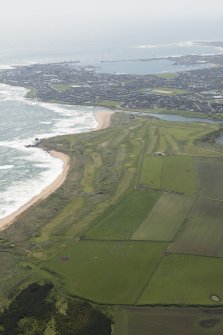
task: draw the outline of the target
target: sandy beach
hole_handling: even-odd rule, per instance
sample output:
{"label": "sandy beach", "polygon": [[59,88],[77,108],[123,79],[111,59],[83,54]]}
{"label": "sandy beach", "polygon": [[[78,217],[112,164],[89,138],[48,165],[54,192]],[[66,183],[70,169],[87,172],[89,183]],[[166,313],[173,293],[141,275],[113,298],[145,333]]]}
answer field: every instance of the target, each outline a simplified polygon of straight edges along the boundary
{"label": "sandy beach", "polygon": [[[0,220],[0,230],[3,230],[15,222],[19,215],[39,201],[46,198],[51,194],[57,190],[64,182],[68,173],[70,165],[70,157],[60,152],[53,151],[48,152],[54,157],[62,160],[64,164],[63,165],[63,170],[61,174],[54,180],[54,182],[49,185],[38,194],[28,201],[28,202],[11,214]],[[94,130],[99,130],[104,129],[110,126],[111,121],[111,117],[114,112],[106,111],[104,112],[98,112],[94,115],[99,125]]]}
{"label": "sandy beach", "polygon": [[95,129],[95,131],[107,128],[110,126],[111,122],[111,117],[113,113],[114,115],[114,112],[110,111],[100,111],[95,114],[95,117],[98,123],[98,125]]}

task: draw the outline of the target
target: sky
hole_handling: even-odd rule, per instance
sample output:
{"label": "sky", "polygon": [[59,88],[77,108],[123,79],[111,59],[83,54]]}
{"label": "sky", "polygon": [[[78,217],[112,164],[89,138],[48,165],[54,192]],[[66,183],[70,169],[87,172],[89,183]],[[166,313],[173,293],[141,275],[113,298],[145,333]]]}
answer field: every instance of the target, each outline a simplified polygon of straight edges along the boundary
{"label": "sky", "polygon": [[37,0],[8,0],[1,3],[0,20],[0,45],[9,45],[13,46],[22,45],[28,47],[32,45],[65,45],[71,43],[91,43],[96,44],[113,42],[122,43],[126,42],[137,43],[153,42],[158,39],[165,41],[178,40],[203,39],[223,39],[223,25],[222,21],[223,9],[223,0],[167,0]]}

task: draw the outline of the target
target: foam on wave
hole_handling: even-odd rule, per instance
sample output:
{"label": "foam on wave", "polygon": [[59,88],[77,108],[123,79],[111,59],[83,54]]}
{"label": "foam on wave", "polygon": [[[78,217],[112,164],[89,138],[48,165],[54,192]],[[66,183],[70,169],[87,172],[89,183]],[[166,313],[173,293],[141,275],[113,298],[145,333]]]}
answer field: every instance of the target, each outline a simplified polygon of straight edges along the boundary
{"label": "foam on wave", "polygon": [[[25,147],[28,145],[33,144],[35,138],[47,138],[55,136],[89,131],[96,127],[98,123],[94,117],[94,112],[101,110],[100,108],[76,106],[66,106],[59,104],[47,103],[28,99],[25,97],[28,91],[28,90],[22,87],[14,87],[0,83],[0,101],[18,101],[29,105],[38,106],[54,112],[56,117],[51,121],[42,121],[42,123],[51,125],[49,133],[39,133],[33,134],[33,137],[25,138],[26,139],[18,138],[7,141],[0,141],[0,147],[10,148],[20,151],[20,159],[25,160],[30,162],[34,168],[39,168],[40,172],[37,174],[35,179],[31,178],[27,175],[23,181],[14,181],[4,191],[0,192],[0,218],[2,218],[9,215],[25,204],[32,198],[53,182],[60,174],[63,168],[63,162],[59,159],[53,157],[47,152],[35,147]],[[1,165],[0,169],[12,169],[14,165]]]}

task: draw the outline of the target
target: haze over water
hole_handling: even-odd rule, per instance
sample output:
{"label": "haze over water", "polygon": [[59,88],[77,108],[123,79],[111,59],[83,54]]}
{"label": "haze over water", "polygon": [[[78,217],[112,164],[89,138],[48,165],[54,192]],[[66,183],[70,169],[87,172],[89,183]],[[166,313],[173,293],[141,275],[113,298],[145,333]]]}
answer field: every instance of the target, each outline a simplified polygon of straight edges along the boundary
{"label": "haze over water", "polygon": [[[192,54],[204,55],[211,54],[223,54],[223,48],[196,45],[191,41],[184,41],[164,43],[159,42],[151,44],[149,43],[130,45],[123,44],[122,46],[115,44],[108,46],[93,46],[89,45],[81,46],[72,45],[68,47],[62,53],[60,48],[54,47],[47,50],[41,48],[28,50],[23,48],[19,49],[5,48],[3,53],[0,53],[0,68],[7,68],[8,66],[17,64],[22,65],[37,63],[47,63],[69,61],[79,61],[78,66],[85,66],[92,65],[96,67],[98,72],[113,73],[150,74],[166,72],[175,72],[184,70],[188,70],[188,66],[177,65],[173,65],[173,62],[164,59],[145,62],[139,61],[143,59],[149,59],[162,57],[177,56]],[[202,65],[190,66],[189,69],[201,68],[207,65]],[[106,61],[110,62],[101,62],[101,60]]]}

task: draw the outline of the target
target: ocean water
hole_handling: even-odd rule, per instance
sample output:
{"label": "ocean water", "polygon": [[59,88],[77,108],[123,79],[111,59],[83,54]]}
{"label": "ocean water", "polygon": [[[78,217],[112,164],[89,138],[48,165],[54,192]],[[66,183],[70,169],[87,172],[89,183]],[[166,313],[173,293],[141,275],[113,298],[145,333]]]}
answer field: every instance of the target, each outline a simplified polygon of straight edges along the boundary
{"label": "ocean water", "polygon": [[[141,62],[140,59],[148,59],[161,57],[166,58],[170,56],[195,55],[200,55],[223,54],[223,48],[210,46],[199,45],[192,41],[181,41],[179,42],[161,43],[153,44],[149,43],[139,44],[133,44],[123,43],[123,45],[99,46],[87,46],[69,45],[69,48],[64,47],[62,53],[60,48],[47,49],[47,50],[38,48],[29,50],[25,49],[7,49],[1,50],[0,57],[0,68],[7,68],[14,65],[21,65],[39,63],[44,63],[66,61],[79,61],[80,66],[94,65],[99,72],[110,73],[122,73],[143,74],[169,72],[173,72],[206,67],[206,65],[202,64],[190,67],[172,64],[174,63],[165,59],[159,60],[155,60],[148,62]],[[106,61],[115,61],[114,63],[106,62],[101,62],[101,60]]]}
{"label": "ocean water", "polygon": [[29,100],[24,97],[26,93],[26,89],[18,87],[12,87],[5,85],[0,85],[0,219],[10,214],[28,201],[56,179],[61,172],[63,167],[63,162],[59,159],[54,158],[46,152],[37,148],[27,148],[26,145],[34,143],[35,138],[44,138],[59,135],[89,131],[96,127],[97,123],[93,114],[101,108],[61,105],[44,103]]}
{"label": "ocean water", "polygon": [[[32,143],[36,137],[41,138],[58,135],[90,131],[98,125],[93,114],[101,108],[60,105],[37,102],[25,98],[26,88],[12,87],[0,84],[0,219],[12,213],[51,183],[61,173],[63,166],[62,161],[52,157],[46,152],[37,148],[28,148],[24,146]],[[153,44],[114,46],[100,48],[87,46],[86,47],[70,46],[62,52],[58,49],[33,49],[29,51],[21,49],[1,49],[0,58],[0,69],[7,69],[14,65],[21,65],[76,60],[80,61],[79,66],[91,65],[96,66],[99,72],[120,73],[134,73],[139,74],[173,72],[187,69],[189,67],[175,66],[167,60],[156,60],[149,62],[141,62],[140,59],[144,59],[193,54],[218,54],[223,53],[223,48],[200,46],[190,42],[174,42],[163,44]],[[100,60],[119,62],[102,62]]]}
{"label": "ocean water", "polygon": [[[98,67],[98,72],[111,73],[120,73],[143,74],[151,74],[171,72],[173,73],[181,71],[205,68],[209,66],[206,64],[198,64],[189,66],[183,65],[175,65],[173,61],[165,59],[170,56],[198,55],[223,54],[223,48],[219,47],[213,47],[197,45],[194,41],[188,41],[186,42],[177,42],[162,44],[149,44],[130,46],[124,48],[120,48],[114,52],[111,51],[104,54],[101,59],[110,62],[99,62],[99,60],[95,60],[94,65]],[[141,61],[149,59],[149,61]]]}

